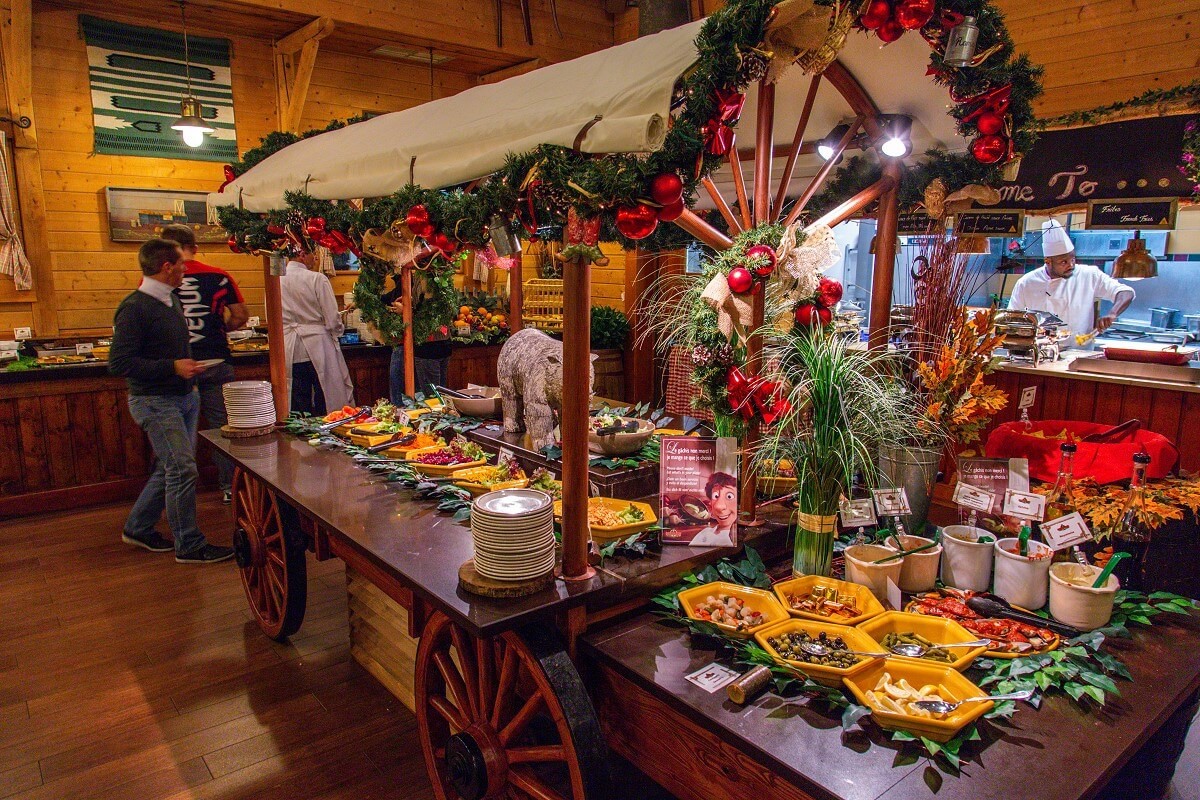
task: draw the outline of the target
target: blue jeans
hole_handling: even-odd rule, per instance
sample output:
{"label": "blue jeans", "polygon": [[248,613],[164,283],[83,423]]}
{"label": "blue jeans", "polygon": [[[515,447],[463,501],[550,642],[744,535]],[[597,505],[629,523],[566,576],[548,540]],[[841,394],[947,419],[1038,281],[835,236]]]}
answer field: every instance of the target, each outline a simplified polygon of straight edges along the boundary
{"label": "blue jeans", "polygon": [[[208,426],[212,428],[219,428],[226,424],[228,420],[223,395],[223,385],[236,379],[232,365],[227,362],[208,368],[197,377],[197,387],[199,394],[200,409]],[[234,467],[231,461],[217,450],[212,449],[212,459],[218,470],[220,490],[225,491],[231,490]]]}
{"label": "blue jeans", "polygon": [[199,410],[199,394],[194,391],[186,395],[162,395],[130,396],[128,402],[130,413],[137,424],[146,432],[156,457],[154,470],[134,505],[125,524],[124,534],[136,538],[144,538],[152,532],[165,508],[177,556],[187,555],[205,546],[207,541],[196,525],[196,490],[197,472],[195,447]]}

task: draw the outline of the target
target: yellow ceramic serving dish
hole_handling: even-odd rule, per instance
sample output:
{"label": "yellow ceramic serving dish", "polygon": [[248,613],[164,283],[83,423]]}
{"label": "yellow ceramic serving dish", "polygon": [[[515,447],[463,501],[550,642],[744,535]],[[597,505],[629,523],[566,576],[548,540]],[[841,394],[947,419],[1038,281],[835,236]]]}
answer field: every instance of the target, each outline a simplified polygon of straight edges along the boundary
{"label": "yellow ceramic serving dish", "polygon": [[[617,513],[623,511],[632,505],[643,513],[643,520],[614,526],[588,524],[594,540],[609,540],[629,536],[653,526],[658,520],[653,508],[647,503],[614,498],[592,497],[589,501],[589,509],[605,508]],[[562,500],[557,500],[554,505],[555,520],[561,520],[562,512]]]}
{"label": "yellow ceramic serving dish", "polygon": [[[888,633],[915,633],[935,644],[973,641],[979,639],[952,619],[894,611],[889,611],[857,625],[859,629],[873,638],[878,644],[878,649],[885,650],[881,642]],[[925,659],[894,656],[897,660],[937,666],[948,666],[960,672],[964,670],[987,649],[984,645],[971,648],[956,648],[943,651],[956,660],[949,663],[938,662]]]}
{"label": "yellow ceramic serving dish", "polygon": [[[336,434],[347,439],[353,444],[362,447],[372,447],[386,442],[396,434],[394,433],[367,433],[375,430],[384,423],[375,422],[362,424],[349,423],[333,430]],[[402,426],[401,431],[407,433],[410,429]]]}
{"label": "yellow ceramic serving dish", "polygon": [[420,448],[407,451],[404,455],[406,460],[413,462],[412,466],[418,471],[429,476],[447,476],[457,471],[485,465],[486,460],[480,460],[450,465],[426,464],[416,461],[417,457],[425,453],[437,452],[445,446],[434,446],[432,447]]}
{"label": "yellow ceramic serving dish", "polygon": [[[782,605],[794,617],[851,626],[863,622],[884,612],[884,608],[874,596],[868,587],[850,582],[822,576],[806,575],[779,582],[773,588]],[[844,619],[792,608],[789,598],[794,595],[806,596],[812,593],[814,587],[833,587],[840,594],[853,594],[856,607],[861,611],[858,615]]]}
{"label": "yellow ceramic serving dish", "polygon": [[380,453],[381,455],[393,458],[403,458],[409,451],[444,447],[446,444],[442,438],[429,435],[430,434],[418,434],[416,439],[409,445],[399,445],[388,448]]}
{"label": "yellow ceramic serving dish", "polygon": [[517,478],[507,481],[484,484],[479,481],[487,479],[497,468],[493,466],[481,466],[455,470],[450,475],[454,484],[469,491],[474,496],[479,496],[488,492],[516,488],[524,488],[528,486],[529,480],[523,470],[519,472]]}
{"label": "yellow ceramic serving dish", "polygon": [[944,719],[929,718],[883,710],[868,699],[867,692],[873,690],[886,670],[894,683],[906,678],[914,688],[934,684],[941,699],[952,702],[988,694],[950,666],[919,663],[909,659],[888,659],[870,661],[866,667],[843,679],[844,685],[855,697],[859,703],[871,709],[871,715],[879,726],[887,730],[902,730],[939,742],[948,741],[967,725],[992,709],[994,703],[990,700],[963,704]]}
{"label": "yellow ceramic serving dish", "polygon": [[768,497],[778,497],[796,491],[796,481],[795,477],[775,474],[776,470],[792,470],[794,465],[790,460],[782,459],[776,464],[766,463],[764,471],[770,473],[759,476],[756,483],[758,493]]}
{"label": "yellow ceramic serving dish", "polygon": [[[1013,659],[1026,656],[1043,654],[1057,649],[1062,640],[1060,636],[1056,635],[1049,645],[1025,651],[1007,651],[986,649],[983,655],[989,658]],[[911,601],[905,608],[906,612],[926,617],[937,618],[934,614],[921,614],[918,610],[920,597]],[[1013,606],[1016,610],[1030,612],[1026,609],[1017,606]],[[989,638],[984,634],[975,637],[972,633],[972,638]]]}
{"label": "yellow ceramic serving dish", "polygon": [[842,668],[810,663],[784,658],[770,642],[771,637],[804,631],[816,639],[822,631],[831,637],[840,635],[848,649],[863,652],[880,652],[876,643],[858,629],[848,626],[806,619],[791,618],[758,630],[753,636],[759,645],[778,661],[803,672],[820,684],[832,687],[839,687],[843,678],[857,674],[874,660],[864,657],[851,667]]}
{"label": "yellow ceramic serving dish", "polygon": [[722,594],[741,598],[750,609],[762,613],[766,621],[756,627],[738,631],[733,625],[711,622],[728,635],[737,638],[750,638],[757,631],[770,627],[774,624],[787,619],[787,613],[779,604],[776,598],[769,591],[725,582],[713,582],[687,589],[679,593],[678,600],[685,613],[689,618],[702,621],[697,612],[697,607],[705,602],[707,596],[717,597]]}

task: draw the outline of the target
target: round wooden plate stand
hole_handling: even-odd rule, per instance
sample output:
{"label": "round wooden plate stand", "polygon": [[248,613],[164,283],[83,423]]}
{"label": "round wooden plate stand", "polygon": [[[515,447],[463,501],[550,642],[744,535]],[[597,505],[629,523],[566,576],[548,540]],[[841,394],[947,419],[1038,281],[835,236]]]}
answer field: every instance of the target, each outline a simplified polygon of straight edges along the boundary
{"label": "round wooden plate stand", "polygon": [[484,639],[476,638],[438,611],[428,619],[420,638],[415,664],[415,699],[419,733],[427,767],[437,800],[497,798],[534,798],[538,800],[596,800],[609,797],[606,752],[600,726],[577,671],[553,632],[533,627]]}
{"label": "round wooden plate stand", "polygon": [[235,523],[233,546],[242,581],[250,606],[261,629],[270,639],[283,640],[300,628],[306,607],[307,579],[304,536],[299,527],[295,512],[262,482],[239,467],[234,471],[232,505]]}

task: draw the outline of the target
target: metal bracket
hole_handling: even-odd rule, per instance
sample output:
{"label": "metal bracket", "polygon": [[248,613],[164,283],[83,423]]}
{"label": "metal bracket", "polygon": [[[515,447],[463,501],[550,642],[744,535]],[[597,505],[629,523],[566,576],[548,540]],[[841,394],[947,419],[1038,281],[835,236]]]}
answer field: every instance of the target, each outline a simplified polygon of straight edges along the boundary
{"label": "metal bracket", "polygon": [[6,116],[0,116],[0,122],[4,122],[11,123],[17,127],[23,129],[29,129],[33,123],[30,117],[22,115],[18,118],[14,118]]}

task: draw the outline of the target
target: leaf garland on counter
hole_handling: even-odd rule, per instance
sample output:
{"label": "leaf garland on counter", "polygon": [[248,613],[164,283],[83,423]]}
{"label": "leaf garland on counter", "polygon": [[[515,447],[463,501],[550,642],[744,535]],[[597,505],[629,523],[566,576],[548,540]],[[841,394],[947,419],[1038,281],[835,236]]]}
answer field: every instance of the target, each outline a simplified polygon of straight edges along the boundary
{"label": "leaf garland on counter", "polygon": [[[1145,488],[1144,516],[1141,521],[1153,531],[1172,521],[1183,520],[1188,512],[1194,516],[1200,514],[1200,474],[1187,477],[1169,477],[1148,481]],[[1104,541],[1110,538],[1118,525],[1128,493],[1127,487],[1120,484],[1099,485],[1090,477],[1079,477],[1074,484],[1073,500],[1077,509],[1087,520],[1097,540]],[[1046,494],[1053,488],[1049,483],[1037,483],[1034,492]]]}

